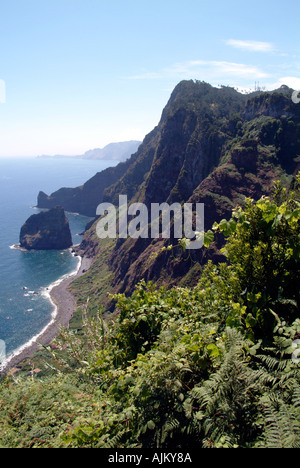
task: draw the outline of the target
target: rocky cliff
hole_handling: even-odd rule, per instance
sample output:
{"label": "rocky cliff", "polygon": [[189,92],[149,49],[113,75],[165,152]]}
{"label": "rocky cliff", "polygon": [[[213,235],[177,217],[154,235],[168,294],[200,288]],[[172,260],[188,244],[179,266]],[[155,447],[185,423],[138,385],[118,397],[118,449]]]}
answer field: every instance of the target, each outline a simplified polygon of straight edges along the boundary
{"label": "rocky cliff", "polygon": [[[129,193],[136,200],[146,203],[149,208],[151,203],[176,202],[205,203],[205,229],[209,230],[214,222],[231,216],[232,208],[243,203],[246,197],[257,198],[271,193],[275,179],[283,178],[288,182],[300,167],[300,106],[296,106],[291,99],[292,90],[280,89],[276,92],[249,96],[242,95],[230,88],[215,89],[205,83],[182,82],[174,91],[163,113],[161,121],[143,157],[154,154],[151,166],[133,195],[131,187],[134,181],[129,170],[114,186],[104,190],[104,199],[116,203],[118,193]],[[116,291],[131,293],[137,281],[143,278],[163,284],[190,284],[196,282],[201,272],[201,266],[210,258],[216,261],[220,259],[219,244],[208,250],[194,251],[189,255],[183,254],[181,250],[161,253],[161,248],[172,243],[176,245],[174,240],[129,239],[117,243],[110,260],[114,276],[113,285]]]}
{"label": "rocky cliff", "polygon": [[72,238],[68,220],[65,215],[64,209],[61,207],[56,207],[48,211],[33,215],[29,218],[21,228],[20,237],[20,247],[29,250],[62,250],[72,246]]}
{"label": "rocky cliff", "polygon": [[[117,204],[119,194],[127,194],[129,202],[137,201],[145,203],[149,208],[152,203],[192,202],[205,204],[205,229],[211,228],[213,222],[229,216],[235,205],[244,203],[245,197],[259,198],[263,194],[270,194],[275,179],[283,178],[288,184],[300,166],[300,106],[293,103],[291,98],[292,90],[285,87],[271,93],[257,93],[246,96],[229,87],[215,88],[206,83],[185,80],[177,86],[163,112],[158,126],[147,136],[135,155],[122,166],[117,166],[113,182],[104,178],[101,174],[87,183],[85,189],[81,188],[67,194],[62,191],[60,201],[69,210],[71,198],[74,203],[74,210],[86,214],[79,202],[87,198],[94,209],[102,200]],[[203,263],[209,258],[218,260],[220,243],[208,250],[194,251],[188,256],[179,249],[171,252],[160,250],[170,243],[176,246],[177,240],[147,239],[128,239],[115,242],[105,264],[110,270],[111,290],[118,292],[132,292],[137,281],[144,279],[166,284],[190,284],[198,280]],[[96,239],[94,226],[86,233],[82,246],[82,252],[101,251],[101,241]],[[51,200],[58,199],[56,194]]]}

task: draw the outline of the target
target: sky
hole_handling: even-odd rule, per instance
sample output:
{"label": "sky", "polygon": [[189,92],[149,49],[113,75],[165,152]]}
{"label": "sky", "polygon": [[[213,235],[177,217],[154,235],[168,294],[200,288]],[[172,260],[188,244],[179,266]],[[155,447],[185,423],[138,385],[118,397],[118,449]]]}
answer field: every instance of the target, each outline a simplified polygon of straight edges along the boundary
{"label": "sky", "polygon": [[112,142],[143,139],[158,123],[174,87],[182,80],[189,79],[203,80],[214,85],[229,85],[243,90],[254,89],[256,83],[267,89],[274,89],[284,84],[300,91],[300,56],[299,23],[300,3],[293,0],[278,1],[204,0],[60,0],[0,0],[0,157],[25,157],[46,154],[79,155],[90,149],[102,147]]}

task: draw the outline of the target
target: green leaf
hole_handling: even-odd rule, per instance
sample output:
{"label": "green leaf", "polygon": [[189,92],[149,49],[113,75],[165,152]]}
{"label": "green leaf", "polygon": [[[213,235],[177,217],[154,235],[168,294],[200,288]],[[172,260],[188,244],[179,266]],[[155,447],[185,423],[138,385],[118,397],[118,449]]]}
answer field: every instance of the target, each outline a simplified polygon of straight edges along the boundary
{"label": "green leaf", "polygon": [[257,320],[255,319],[251,313],[249,313],[246,318],[245,320],[246,326],[247,328],[251,328],[253,327],[257,324]]}
{"label": "green leaf", "polygon": [[224,219],[220,222],[219,227],[220,231],[224,234],[225,237],[230,237],[236,230],[237,224],[235,220],[234,219],[230,219],[230,222]]}
{"label": "green leaf", "polygon": [[215,358],[219,357],[221,355],[221,351],[216,345],[212,343],[207,346],[207,349],[209,353],[210,357]]}
{"label": "green leaf", "polygon": [[213,232],[209,230],[204,235],[204,247],[209,248],[210,246],[214,241],[214,234]]}
{"label": "green leaf", "polygon": [[154,422],[152,420],[148,422],[147,425],[148,429],[150,430],[154,430],[156,426]]}

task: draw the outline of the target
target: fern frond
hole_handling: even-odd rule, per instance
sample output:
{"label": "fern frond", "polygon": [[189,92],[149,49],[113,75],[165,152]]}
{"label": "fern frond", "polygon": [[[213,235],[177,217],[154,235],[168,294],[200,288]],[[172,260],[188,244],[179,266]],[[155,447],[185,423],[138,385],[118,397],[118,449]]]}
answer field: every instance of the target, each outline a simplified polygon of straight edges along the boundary
{"label": "fern frond", "polygon": [[299,385],[295,385],[294,387],[293,398],[293,403],[295,407],[296,408],[300,408],[300,390]]}
{"label": "fern frond", "polygon": [[168,422],[162,427],[161,436],[161,443],[164,444],[167,438],[172,438],[174,432],[178,431],[178,430],[180,427],[180,422],[176,419],[173,420]]}
{"label": "fern frond", "polygon": [[295,409],[281,400],[275,400],[268,396],[264,396],[261,401],[265,418],[265,427],[263,439],[258,445],[258,447],[273,448],[300,448],[300,418],[299,412],[295,411]]}

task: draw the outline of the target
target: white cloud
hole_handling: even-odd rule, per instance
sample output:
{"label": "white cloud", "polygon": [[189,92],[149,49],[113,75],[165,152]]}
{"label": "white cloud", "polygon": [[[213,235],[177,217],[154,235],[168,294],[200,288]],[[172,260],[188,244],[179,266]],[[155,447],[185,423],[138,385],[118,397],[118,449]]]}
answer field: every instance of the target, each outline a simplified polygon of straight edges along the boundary
{"label": "white cloud", "polygon": [[283,85],[285,85],[295,90],[300,90],[300,78],[298,77],[287,76],[279,79],[276,83],[270,84],[271,85],[267,87],[270,89],[277,89]]}
{"label": "white cloud", "polygon": [[231,39],[226,41],[227,45],[229,45],[235,48],[237,48],[250,51],[251,52],[272,52],[274,49],[273,43],[268,42],[250,41],[238,40]]}
{"label": "white cloud", "polygon": [[269,76],[267,74],[256,66],[249,65],[237,63],[225,62],[211,62],[212,66],[214,66],[219,73],[242,78],[265,78]]}
{"label": "white cloud", "polygon": [[238,81],[239,79],[256,80],[269,77],[269,75],[256,66],[239,63],[223,61],[191,60],[192,61],[179,62],[172,65],[157,72],[144,71],[139,74],[127,77],[129,79],[139,80],[146,79],[150,80],[157,79],[180,79],[197,78],[212,82],[222,82],[222,80],[230,78],[231,80]]}

